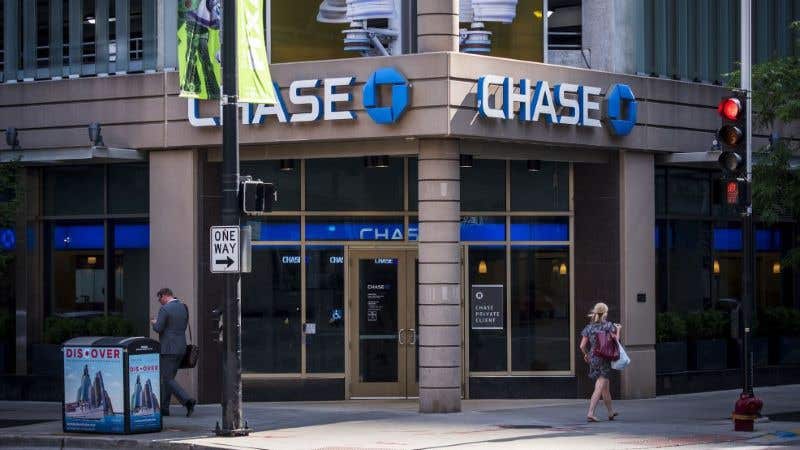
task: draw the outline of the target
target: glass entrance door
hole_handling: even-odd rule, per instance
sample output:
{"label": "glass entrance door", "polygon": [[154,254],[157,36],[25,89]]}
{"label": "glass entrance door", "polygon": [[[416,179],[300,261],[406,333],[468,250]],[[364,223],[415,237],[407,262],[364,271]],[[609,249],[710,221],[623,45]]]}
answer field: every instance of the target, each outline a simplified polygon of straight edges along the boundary
{"label": "glass entrance door", "polygon": [[377,251],[373,250],[354,250],[350,252],[349,271],[349,309],[351,329],[350,334],[350,355],[349,378],[351,397],[408,397],[417,395],[417,369],[416,282],[415,278],[416,250]]}

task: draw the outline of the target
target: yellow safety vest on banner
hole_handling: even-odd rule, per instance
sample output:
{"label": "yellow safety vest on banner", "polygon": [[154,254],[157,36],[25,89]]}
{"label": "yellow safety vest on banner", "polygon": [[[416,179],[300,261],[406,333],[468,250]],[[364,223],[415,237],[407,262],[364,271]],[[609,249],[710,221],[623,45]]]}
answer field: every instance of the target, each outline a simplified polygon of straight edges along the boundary
{"label": "yellow safety vest on banner", "polygon": [[276,95],[269,68],[267,57],[263,17],[264,12],[263,8],[264,4],[263,0],[236,0],[238,29],[237,34],[237,48],[238,102],[243,103],[276,104]]}

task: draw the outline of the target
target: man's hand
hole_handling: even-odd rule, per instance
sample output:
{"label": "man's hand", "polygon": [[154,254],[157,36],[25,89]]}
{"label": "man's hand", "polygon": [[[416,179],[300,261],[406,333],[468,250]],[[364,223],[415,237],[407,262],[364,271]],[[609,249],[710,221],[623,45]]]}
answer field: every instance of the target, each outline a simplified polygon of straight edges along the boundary
{"label": "man's hand", "polygon": [[589,363],[589,355],[588,353],[584,353],[583,356],[584,361],[587,363]]}
{"label": "man's hand", "polygon": [[154,325],[156,323],[156,319],[151,317],[150,321],[151,325]]}

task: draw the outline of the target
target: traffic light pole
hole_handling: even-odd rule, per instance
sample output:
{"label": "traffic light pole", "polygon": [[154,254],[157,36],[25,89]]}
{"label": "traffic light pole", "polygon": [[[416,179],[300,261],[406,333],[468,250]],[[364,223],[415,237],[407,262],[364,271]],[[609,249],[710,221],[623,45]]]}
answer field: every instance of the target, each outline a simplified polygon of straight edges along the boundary
{"label": "traffic light pole", "polygon": [[[222,100],[223,137],[222,160],[222,225],[240,226],[239,191],[239,147],[238,128],[236,55],[237,47],[236,0],[227,0],[222,3]],[[241,436],[249,434],[247,427],[243,426],[241,368],[241,310],[240,295],[241,289],[239,273],[224,273],[223,344],[222,417],[222,426],[217,425],[216,434],[222,436]]]}
{"label": "traffic light pole", "polygon": [[751,37],[752,22],[751,17],[751,0],[741,0],[741,89],[746,97],[745,118],[746,172],[746,207],[742,225],[743,241],[743,258],[744,256],[742,290],[743,302],[742,371],[743,394],[753,395],[753,361],[751,344],[752,326],[752,318],[754,307],[755,263],[752,194],[753,179],[752,174],[752,87],[751,83],[752,69],[751,54],[752,50]]}

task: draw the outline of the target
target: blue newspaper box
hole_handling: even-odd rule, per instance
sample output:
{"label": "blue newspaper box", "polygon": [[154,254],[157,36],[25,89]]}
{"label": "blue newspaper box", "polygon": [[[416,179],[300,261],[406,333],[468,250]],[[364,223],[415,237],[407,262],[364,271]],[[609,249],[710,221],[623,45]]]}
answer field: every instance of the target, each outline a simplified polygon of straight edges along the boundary
{"label": "blue newspaper box", "polygon": [[124,434],[162,431],[162,421],[160,410],[160,387],[159,342],[143,337],[79,337],[67,341],[63,344],[64,380],[64,392],[62,414],[63,431],[76,432]]}

